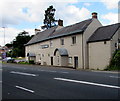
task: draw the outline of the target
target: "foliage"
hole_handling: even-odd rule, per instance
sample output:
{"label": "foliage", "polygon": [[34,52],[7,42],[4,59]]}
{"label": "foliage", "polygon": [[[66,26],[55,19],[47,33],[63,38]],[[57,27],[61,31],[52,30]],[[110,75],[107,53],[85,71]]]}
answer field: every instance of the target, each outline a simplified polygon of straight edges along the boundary
{"label": "foliage", "polygon": [[29,64],[31,63],[25,62],[20,62],[17,64]]}
{"label": "foliage", "polygon": [[55,26],[55,22],[58,20],[55,20],[54,14],[55,16],[55,10],[56,12],[55,7],[54,9],[52,5],[48,7],[46,11],[45,9],[45,13],[44,16],[45,16],[44,20],[43,24],[44,22],[44,26],[40,27],[43,29],[48,29]]}
{"label": "foliage", "polygon": [[30,65],[31,64],[35,64],[34,61],[35,60],[29,60]]}
{"label": "foliage", "polygon": [[120,70],[120,50],[117,50],[114,54],[111,60],[111,62],[107,69],[108,70]]}
{"label": "foliage", "polygon": [[12,43],[7,43],[5,46],[9,47],[8,48],[12,47]]}
{"label": "foliage", "polygon": [[[29,34],[28,32],[24,31],[22,32],[21,32],[17,35],[19,36],[15,36],[17,37],[13,40],[12,45],[12,50],[6,54],[10,55],[11,53],[11,57],[25,57],[25,49],[24,44],[25,44],[32,38]],[[11,46],[9,44],[5,44],[8,46],[8,45]]]}
{"label": "foliage", "polygon": [[6,53],[7,58],[8,57],[11,57],[11,51],[10,51]]}

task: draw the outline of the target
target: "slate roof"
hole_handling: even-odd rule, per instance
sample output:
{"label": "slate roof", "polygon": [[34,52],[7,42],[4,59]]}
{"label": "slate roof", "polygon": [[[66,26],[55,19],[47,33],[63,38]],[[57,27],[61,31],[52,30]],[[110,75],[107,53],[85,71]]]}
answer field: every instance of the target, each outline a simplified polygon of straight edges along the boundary
{"label": "slate roof", "polygon": [[64,35],[69,35],[71,33],[75,33],[85,31],[85,30],[92,21],[92,19],[87,19],[89,20],[85,20],[83,21],[69,26],[61,28],[60,30],[54,32],[51,36],[55,36]]}
{"label": "slate roof", "polygon": [[106,26],[99,27],[92,35],[88,40],[88,43],[92,42],[105,41],[110,40],[116,32],[120,27],[120,23],[115,24]]}
{"label": "slate roof", "polygon": [[25,45],[25,46],[37,43],[51,39],[60,37],[65,36],[66,36],[70,35],[84,32],[85,30],[92,21],[92,19],[87,19],[89,20],[85,20],[83,21],[69,26],[61,28],[61,29],[56,30],[58,26],[56,26],[41,32],[39,32],[26,44]]}
{"label": "slate roof", "polygon": [[49,37],[50,34],[54,32],[57,27],[56,25],[55,27],[53,27],[44,31],[40,32],[39,32],[34,36],[33,37],[26,45],[33,44],[33,43],[37,43],[37,42],[46,38]]}

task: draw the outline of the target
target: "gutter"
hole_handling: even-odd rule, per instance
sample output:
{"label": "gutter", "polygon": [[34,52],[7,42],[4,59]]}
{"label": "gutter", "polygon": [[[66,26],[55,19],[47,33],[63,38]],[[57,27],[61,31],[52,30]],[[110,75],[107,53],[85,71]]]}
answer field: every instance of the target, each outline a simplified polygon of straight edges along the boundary
{"label": "gutter", "polygon": [[83,44],[83,33],[82,36],[82,66],[84,70],[84,55]]}

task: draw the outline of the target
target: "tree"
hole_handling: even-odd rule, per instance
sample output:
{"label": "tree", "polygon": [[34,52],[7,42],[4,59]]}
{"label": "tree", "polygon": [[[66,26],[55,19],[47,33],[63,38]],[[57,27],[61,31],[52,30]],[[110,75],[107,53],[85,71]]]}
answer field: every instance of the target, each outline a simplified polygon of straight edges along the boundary
{"label": "tree", "polygon": [[[34,36],[30,36],[28,32],[24,31],[22,32],[21,32],[17,35],[19,36],[15,36],[17,37],[13,40],[12,44],[12,48],[11,55],[13,57],[21,57],[19,56],[24,57],[25,55],[25,48],[24,44],[25,44]],[[9,45],[8,43],[7,45]],[[8,52],[8,54],[9,54],[9,53]]]}
{"label": "tree", "polygon": [[8,43],[4,46],[8,46],[6,47],[10,48],[12,47],[12,43]]}
{"label": "tree", "polygon": [[40,28],[44,29],[48,29],[55,26],[56,24],[54,23],[58,20],[55,20],[54,14],[55,16],[55,10],[56,12],[55,7],[54,9],[52,5],[48,7],[46,11],[45,9],[45,15],[44,13],[45,18],[44,19],[44,23],[43,21],[44,25]]}

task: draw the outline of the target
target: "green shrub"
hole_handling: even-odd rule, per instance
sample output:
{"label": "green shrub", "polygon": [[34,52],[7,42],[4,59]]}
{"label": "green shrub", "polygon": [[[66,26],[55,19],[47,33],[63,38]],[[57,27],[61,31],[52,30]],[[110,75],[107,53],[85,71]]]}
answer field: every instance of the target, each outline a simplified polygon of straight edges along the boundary
{"label": "green shrub", "polygon": [[110,64],[106,70],[120,70],[120,50],[116,50],[118,51],[114,51],[116,52],[114,53],[112,58]]}
{"label": "green shrub", "polygon": [[29,64],[31,63],[25,62],[19,62],[19,64]]}
{"label": "green shrub", "polygon": [[34,61],[35,60],[29,60],[30,65],[31,64],[35,64]]}

